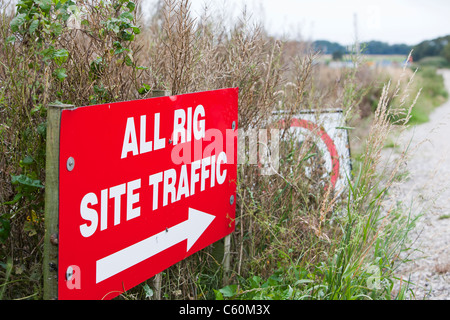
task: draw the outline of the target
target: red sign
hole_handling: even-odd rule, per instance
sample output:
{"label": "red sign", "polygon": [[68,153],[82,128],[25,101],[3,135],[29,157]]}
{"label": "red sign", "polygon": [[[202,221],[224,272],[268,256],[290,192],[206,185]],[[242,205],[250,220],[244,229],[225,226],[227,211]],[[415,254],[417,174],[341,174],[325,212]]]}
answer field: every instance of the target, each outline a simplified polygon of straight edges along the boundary
{"label": "red sign", "polygon": [[237,116],[238,88],[220,90],[85,107],[63,111],[61,118],[60,149],[60,175],[58,293],[59,299],[110,299],[129,289],[229,234],[234,230],[237,165]]}

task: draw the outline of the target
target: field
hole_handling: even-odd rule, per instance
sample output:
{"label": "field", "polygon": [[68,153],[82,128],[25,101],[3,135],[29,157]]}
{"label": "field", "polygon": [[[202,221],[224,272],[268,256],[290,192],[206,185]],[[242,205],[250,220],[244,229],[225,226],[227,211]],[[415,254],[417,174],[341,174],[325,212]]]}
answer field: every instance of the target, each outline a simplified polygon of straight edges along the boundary
{"label": "field", "polygon": [[[393,66],[399,68],[401,68],[405,62],[407,56],[401,55],[370,55],[362,53],[361,56],[361,60],[368,65],[372,67],[378,66],[383,67],[388,67]],[[323,54],[316,60],[320,63],[328,64],[333,61],[332,54]],[[343,55],[342,61],[352,61],[352,55]]]}

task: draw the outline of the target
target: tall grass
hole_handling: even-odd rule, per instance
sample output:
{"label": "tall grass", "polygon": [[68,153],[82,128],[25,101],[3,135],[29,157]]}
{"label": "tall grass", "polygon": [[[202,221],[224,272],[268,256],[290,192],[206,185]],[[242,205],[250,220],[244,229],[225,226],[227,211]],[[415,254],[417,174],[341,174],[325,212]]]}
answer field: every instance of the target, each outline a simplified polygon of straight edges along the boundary
{"label": "tall grass", "polygon": [[[45,142],[46,110],[48,103],[57,101],[78,106],[150,97],[152,90],[164,89],[176,94],[229,87],[239,87],[239,128],[266,128],[273,111],[280,109],[291,115],[305,109],[342,108],[349,123],[357,124],[366,96],[375,80],[369,70],[363,67],[345,70],[335,78],[325,77],[322,67],[315,65],[317,53],[309,51],[307,43],[278,40],[267,36],[262,25],[253,25],[247,11],[230,27],[222,15],[206,10],[198,21],[191,16],[189,0],[162,0],[150,18],[142,19],[140,7],[123,0],[101,1],[77,1],[79,19],[68,21],[73,8],[51,6],[52,14],[45,15],[38,2],[30,1],[36,14],[45,16],[51,25],[61,27],[56,34],[31,26],[32,19],[11,30],[11,22],[18,13],[3,9],[1,21],[0,79],[1,159],[1,228],[0,274],[3,298],[41,297],[42,286],[43,194],[45,183]],[[305,173],[312,158],[317,165],[322,160],[311,144],[304,143],[301,148],[287,134],[280,150],[280,165],[277,174],[265,177],[257,166],[250,164],[238,165],[236,229],[231,238],[231,270],[225,279],[222,265],[224,244],[220,241],[162,272],[162,298],[169,299],[259,298],[294,299],[391,299],[392,295],[394,262],[413,223],[407,214],[394,208],[384,211],[380,203],[396,173],[390,171],[379,177],[380,150],[393,125],[389,120],[392,105],[387,84],[381,92],[370,130],[359,138],[365,151],[360,163],[356,163],[346,191],[341,193],[323,187],[331,177],[324,177],[319,164],[310,176]],[[121,295],[122,298],[137,299],[152,297],[152,284],[149,282]],[[357,52],[354,59],[361,59]],[[395,94],[401,95],[400,87]]]}

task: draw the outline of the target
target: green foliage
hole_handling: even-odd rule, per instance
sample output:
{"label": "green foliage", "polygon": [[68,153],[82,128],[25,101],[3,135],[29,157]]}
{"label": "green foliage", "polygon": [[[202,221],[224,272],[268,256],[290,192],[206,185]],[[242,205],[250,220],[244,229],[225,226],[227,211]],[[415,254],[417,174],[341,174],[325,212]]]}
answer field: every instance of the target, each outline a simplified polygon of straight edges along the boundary
{"label": "green foliage", "polygon": [[[377,200],[382,198],[386,191],[381,191],[370,203],[365,214],[354,210],[357,204],[352,204],[347,207],[346,216],[336,220],[342,232],[333,242],[324,255],[326,258],[316,264],[307,259],[292,256],[293,251],[286,253],[280,251],[276,258],[278,262],[278,267],[272,275],[264,279],[258,275],[253,275],[247,278],[240,277],[238,282],[214,291],[216,300],[230,299],[295,300],[380,300],[403,299],[405,293],[408,289],[408,282],[396,292],[394,288],[396,278],[394,274],[399,253],[406,249],[405,243],[408,234],[414,227],[419,217],[412,218],[409,214],[405,215],[400,208],[392,210],[387,216],[383,216]],[[351,188],[352,192],[362,187],[355,183]],[[369,197],[369,192],[362,197]],[[362,181],[360,177],[357,181]]]}
{"label": "green foliage", "polygon": [[335,51],[334,53],[333,51],[332,58],[333,60],[337,61],[341,61],[343,58],[343,52],[341,51]]}
{"label": "green foliage", "polygon": [[448,99],[448,93],[446,90],[443,77],[437,73],[437,69],[434,67],[419,67],[417,74],[416,86],[421,89],[421,92],[414,109],[412,110],[410,122],[412,124],[418,124],[426,122],[429,120],[429,114]]}
{"label": "green foliage", "polygon": [[450,66],[449,61],[446,60],[446,58],[439,56],[428,56],[430,57],[425,57],[418,61],[417,63],[421,68],[424,67],[444,68]]}
{"label": "green foliage", "polygon": [[49,39],[54,40],[61,35],[65,23],[70,16],[71,12],[76,6],[75,2],[71,0],[20,0],[17,4],[16,8],[17,14],[10,22],[11,31],[22,36],[25,41],[32,41],[40,44]]}
{"label": "green foliage", "polygon": [[[2,288],[3,297],[11,298],[28,296],[40,298],[42,286],[41,280],[42,240],[44,232],[46,127],[47,106],[51,103],[61,102],[69,104],[82,102],[84,105],[117,101],[119,92],[128,97],[130,91],[124,89],[123,82],[133,89],[134,81],[128,81],[146,67],[136,66],[133,49],[136,35],[142,32],[135,22],[136,4],[132,1],[95,1],[89,4],[96,8],[88,15],[84,14],[73,0],[19,0],[11,17],[3,11],[0,21],[0,36],[3,42],[0,54],[0,77],[2,81],[0,88],[0,162],[2,166],[0,173],[0,261],[9,256],[14,257],[12,262],[14,266],[10,275],[12,284]],[[77,46],[88,38],[92,40],[93,56],[86,56],[84,48]],[[79,30],[71,26],[74,17],[81,20]],[[0,279],[5,275],[0,268]],[[19,285],[25,281],[27,286]],[[124,72],[125,68],[132,71]]]}
{"label": "green foliage", "polygon": [[442,53],[443,58],[445,58],[447,62],[447,66],[449,66],[450,64],[450,41],[443,49],[441,55]]}
{"label": "green foliage", "polygon": [[0,216],[0,244],[5,243],[9,236],[10,231],[11,227],[9,219],[5,219],[5,217]]}
{"label": "green foliage", "polygon": [[435,56],[443,56],[444,52],[444,48],[450,43],[450,35],[446,36],[440,37],[430,40],[424,41],[413,47],[413,55],[414,61],[418,61],[426,57]]}
{"label": "green foliage", "polygon": [[[391,45],[387,43],[379,41],[370,41],[361,43],[361,46],[365,48],[364,53],[367,54],[395,55],[408,55],[411,50],[411,46],[404,44],[395,44]],[[333,54],[336,52],[340,52],[344,54],[350,53],[348,49],[344,46],[338,43],[328,41],[324,40],[318,40],[313,43],[315,49],[320,51],[326,54]]]}
{"label": "green foliage", "polygon": [[315,49],[324,53],[325,54],[331,54],[335,52],[339,52],[346,53],[348,52],[345,46],[339,44],[339,43],[327,41],[328,40],[318,40],[313,43]]}
{"label": "green foliage", "polygon": [[411,49],[411,46],[404,44],[395,44],[391,45],[387,43],[379,41],[370,41],[368,42],[364,42],[360,44],[365,48],[364,53],[369,54],[395,55],[406,55],[406,56],[410,53]]}
{"label": "green foliage", "polygon": [[214,290],[216,300],[232,299],[241,300],[303,300],[310,299],[316,290],[322,286],[316,284],[315,275],[297,266],[296,267],[280,268],[274,273],[266,279],[263,279],[259,276],[255,275],[247,279],[241,279],[240,285],[230,285],[218,290]]}

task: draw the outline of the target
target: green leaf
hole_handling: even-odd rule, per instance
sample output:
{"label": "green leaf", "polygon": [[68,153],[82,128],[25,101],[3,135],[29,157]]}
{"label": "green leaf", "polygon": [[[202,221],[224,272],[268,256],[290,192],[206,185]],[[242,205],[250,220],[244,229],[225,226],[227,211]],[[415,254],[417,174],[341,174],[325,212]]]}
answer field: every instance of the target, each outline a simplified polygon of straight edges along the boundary
{"label": "green leaf", "polygon": [[22,175],[11,175],[11,183],[15,185],[21,185],[30,187],[35,188],[44,188],[40,180],[34,180],[25,175],[21,174]]}
{"label": "green leaf", "polygon": [[53,58],[56,63],[60,66],[67,61],[67,60],[69,56],[69,52],[65,49],[58,49],[60,50],[56,50],[53,54]]}
{"label": "green leaf", "polygon": [[301,280],[297,280],[294,284],[294,286],[296,286],[302,284],[314,283],[314,281],[310,279],[299,279]]}
{"label": "green leaf", "polygon": [[27,14],[22,13],[20,14],[19,14],[14,18],[11,20],[10,24],[11,30],[12,32],[16,32],[19,31],[20,26],[21,26],[25,23],[26,15]]}
{"label": "green leaf", "polygon": [[37,233],[36,229],[34,225],[31,221],[25,221],[24,224],[23,231],[27,233],[29,237],[36,235]]}
{"label": "green leaf", "polygon": [[119,37],[123,39],[125,41],[133,41],[134,39],[134,35],[131,31],[127,30],[122,30],[119,35]]}
{"label": "green leaf", "polygon": [[36,114],[34,113],[39,112],[41,111],[43,106],[42,106],[41,102],[40,104],[35,105],[31,111],[31,115]]}
{"label": "green leaf", "polygon": [[11,227],[10,228],[10,223],[9,219],[3,219],[1,216],[0,219],[0,243],[4,243],[7,239],[9,235]]}
{"label": "green leaf", "polygon": [[127,11],[125,12],[124,12],[119,16],[123,22],[123,19],[126,19],[130,21],[133,21],[133,17],[134,18],[131,12]]}
{"label": "green leaf", "polygon": [[144,83],[143,85],[144,86],[138,89],[139,94],[144,94],[148,92],[150,90],[150,86]]}
{"label": "green leaf", "polygon": [[151,298],[154,294],[153,290],[149,287],[147,283],[146,282],[143,286],[144,291],[145,293],[145,297],[147,298]]}
{"label": "green leaf", "polygon": [[29,33],[32,34],[35,32],[39,25],[39,20],[33,20],[33,21],[30,25],[29,29]]}
{"label": "green leaf", "polygon": [[39,6],[43,12],[48,13],[49,13],[52,4],[52,0],[39,0],[35,2],[39,5]]}
{"label": "green leaf", "polygon": [[134,2],[130,1],[129,1],[126,6],[130,11],[130,12],[134,11],[134,10],[136,6],[136,4]]}
{"label": "green leaf", "polygon": [[62,34],[63,29],[63,25],[61,23],[57,22],[52,22],[54,23],[51,23],[50,27],[54,36],[56,36],[56,37]]}
{"label": "green leaf", "polygon": [[55,51],[53,46],[49,46],[48,48],[41,51],[40,53],[43,57],[43,60],[46,61],[53,58],[54,53]]}
{"label": "green leaf", "polygon": [[37,127],[37,130],[40,135],[44,137],[45,137],[46,133],[47,122],[46,124],[46,122],[42,122],[44,123],[40,123]]}
{"label": "green leaf", "polygon": [[14,198],[13,199],[13,200],[2,203],[5,205],[12,205],[16,203],[21,199],[23,195],[22,193],[17,193],[19,194],[16,194]]}
{"label": "green leaf", "polygon": [[133,65],[133,61],[131,55],[129,54],[125,56],[125,63],[127,66],[131,66]]}
{"label": "green leaf", "polygon": [[139,33],[141,32],[139,27],[133,26],[132,28],[133,32],[137,35],[137,34],[141,34]]}
{"label": "green leaf", "polygon": [[59,79],[57,80],[63,81],[67,77],[66,70],[65,68],[59,68],[54,71],[54,75]]}
{"label": "green leaf", "polygon": [[22,161],[21,159],[21,164],[24,165],[29,165],[33,163],[34,161],[34,159],[30,156],[27,155]]}
{"label": "green leaf", "polygon": [[236,294],[237,286],[238,285],[229,285],[219,290],[221,294],[225,297],[232,297]]}
{"label": "green leaf", "polygon": [[215,294],[215,299],[218,300],[224,300],[224,298],[221,292],[217,290],[213,289]]}
{"label": "green leaf", "polygon": [[15,36],[11,36],[7,38],[6,41],[7,44],[12,43],[14,43],[16,40]]}

